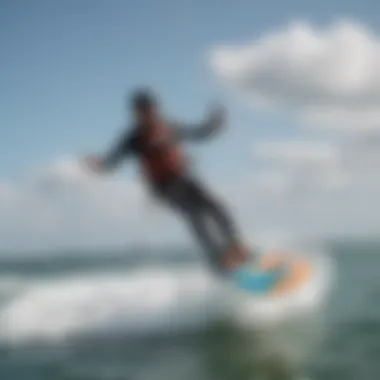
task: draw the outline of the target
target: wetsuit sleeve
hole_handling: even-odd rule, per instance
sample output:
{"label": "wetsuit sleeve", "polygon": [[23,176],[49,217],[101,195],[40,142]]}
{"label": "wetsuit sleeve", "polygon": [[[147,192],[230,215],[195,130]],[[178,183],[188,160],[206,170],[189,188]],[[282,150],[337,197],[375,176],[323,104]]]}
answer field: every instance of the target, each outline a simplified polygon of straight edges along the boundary
{"label": "wetsuit sleeve", "polygon": [[193,124],[179,123],[177,122],[172,124],[175,136],[178,140],[201,141],[212,137],[218,132],[222,125],[222,121],[213,118],[209,118],[209,119],[203,122],[197,124]]}
{"label": "wetsuit sleeve", "polygon": [[133,136],[128,134],[124,133],[114,144],[108,152],[104,155],[102,163],[104,170],[112,170],[118,166],[122,161],[132,153],[133,149]]}

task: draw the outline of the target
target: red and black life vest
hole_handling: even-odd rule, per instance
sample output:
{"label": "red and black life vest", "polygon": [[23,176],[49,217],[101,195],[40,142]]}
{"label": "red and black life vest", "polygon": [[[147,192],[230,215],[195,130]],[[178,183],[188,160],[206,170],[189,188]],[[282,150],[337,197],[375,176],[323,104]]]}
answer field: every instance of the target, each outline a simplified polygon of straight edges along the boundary
{"label": "red and black life vest", "polygon": [[141,135],[141,166],[144,176],[150,181],[167,181],[183,174],[187,167],[187,160],[178,142],[174,141],[172,131],[169,126],[162,122],[157,122],[155,125]]}

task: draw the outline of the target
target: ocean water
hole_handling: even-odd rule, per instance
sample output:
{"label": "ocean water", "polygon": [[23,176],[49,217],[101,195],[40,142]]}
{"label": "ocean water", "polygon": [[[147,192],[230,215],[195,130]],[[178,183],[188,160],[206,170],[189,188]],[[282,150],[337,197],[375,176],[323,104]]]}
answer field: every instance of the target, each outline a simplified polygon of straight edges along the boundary
{"label": "ocean water", "polygon": [[[249,315],[241,300],[232,299],[223,284],[211,275],[201,263],[185,252],[170,251],[153,255],[113,253],[60,254],[0,259],[0,379],[9,380],[85,380],[151,380],[215,380],[271,379],[370,380],[380,379],[380,244],[368,243],[332,244],[329,254],[335,268],[333,281],[323,303],[270,323],[263,317],[259,323],[254,314]],[[269,321],[275,312],[266,311]]]}

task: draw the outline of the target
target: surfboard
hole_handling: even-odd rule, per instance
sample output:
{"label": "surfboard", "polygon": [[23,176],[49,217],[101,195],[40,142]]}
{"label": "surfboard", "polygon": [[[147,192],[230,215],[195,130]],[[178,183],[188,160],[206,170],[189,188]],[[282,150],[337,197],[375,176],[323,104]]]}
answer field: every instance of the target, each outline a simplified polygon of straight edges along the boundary
{"label": "surfboard", "polygon": [[289,253],[276,251],[265,254],[261,257],[254,264],[250,263],[244,264],[232,272],[232,278],[236,285],[241,289],[253,294],[271,296],[276,296],[290,294],[297,291],[305,285],[312,279],[313,273],[313,263],[306,258],[297,257]]}

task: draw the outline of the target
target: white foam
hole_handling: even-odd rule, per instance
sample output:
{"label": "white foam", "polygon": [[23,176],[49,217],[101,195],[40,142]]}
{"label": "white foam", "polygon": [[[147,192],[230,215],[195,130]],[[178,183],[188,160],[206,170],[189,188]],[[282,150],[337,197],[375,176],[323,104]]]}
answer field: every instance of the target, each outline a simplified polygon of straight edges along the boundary
{"label": "white foam", "polygon": [[80,276],[30,282],[27,290],[17,295],[0,313],[1,338],[14,340],[45,339],[62,339],[68,335],[84,333],[91,331],[122,329],[131,333],[190,327],[200,322],[204,322],[215,309],[215,300],[219,288],[212,278],[198,270],[188,270],[175,273],[158,269],[144,270],[133,273],[114,273]]}
{"label": "white foam", "polygon": [[197,329],[230,313],[239,323],[260,324],[264,321],[275,322],[293,314],[318,308],[325,295],[327,268],[326,263],[316,266],[318,273],[308,287],[298,294],[283,300],[274,300],[254,298],[232,290],[231,287],[211,276],[207,271],[198,268],[176,269],[148,268],[126,273],[118,273],[78,274],[74,276],[47,280],[30,280],[0,311],[0,339],[15,342],[23,342],[36,339],[61,340],[73,335],[88,334],[103,332],[109,333],[142,334],[162,332],[177,332],[189,329]]}

